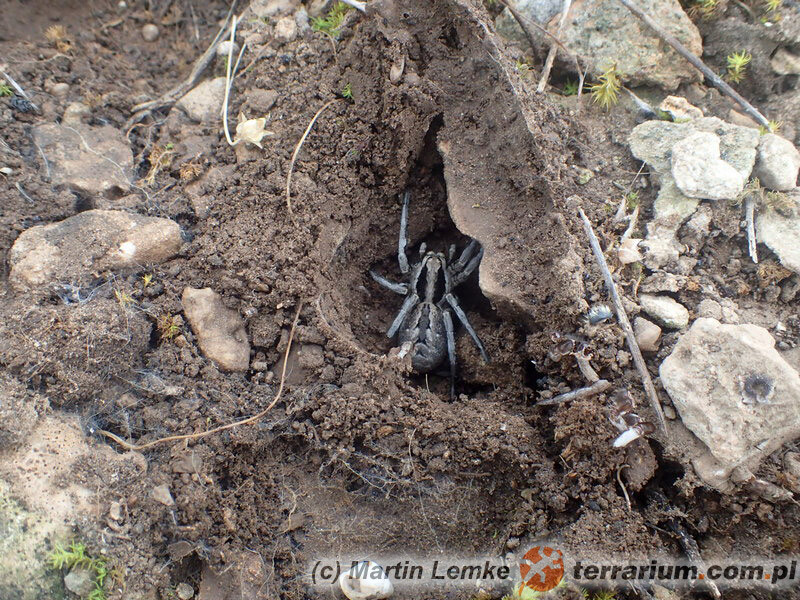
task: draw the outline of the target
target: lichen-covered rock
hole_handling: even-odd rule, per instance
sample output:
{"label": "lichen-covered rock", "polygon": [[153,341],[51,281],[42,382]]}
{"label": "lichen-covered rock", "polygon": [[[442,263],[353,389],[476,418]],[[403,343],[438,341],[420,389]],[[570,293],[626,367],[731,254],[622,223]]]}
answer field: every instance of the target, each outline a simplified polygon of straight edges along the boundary
{"label": "lichen-covered rock", "polygon": [[[655,85],[667,90],[673,90],[683,83],[701,81],[701,74],[658,37],[623,5],[616,0],[578,0],[572,4],[565,27],[559,36],[568,48],[586,60],[591,71],[598,75],[615,64],[624,81],[633,85]],[[677,0],[640,0],[636,3],[664,29],[675,37],[696,56],[702,55],[702,39],[697,28],[688,17]],[[551,21],[551,31],[555,31],[555,25]]]}
{"label": "lichen-covered rock", "polygon": [[176,106],[185,112],[193,121],[204,123],[210,123],[221,120],[221,110],[224,99],[226,82],[224,76],[204,81],[191,90],[177,102]]}
{"label": "lichen-covered rock", "polygon": [[758,178],[762,186],[773,190],[786,191],[794,189],[797,183],[798,173],[800,169],[800,153],[790,141],[774,134],[769,133],[762,136],[758,147],[758,154],[753,174]]}
{"label": "lichen-covered rock", "polygon": [[148,217],[122,211],[100,210],[89,210],[59,222],[32,227],[20,234],[9,252],[8,259],[11,266],[9,281],[18,290],[34,289],[57,281],[73,282],[82,276],[109,270],[160,262],[173,256],[180,250],[182,239],[178,224],[167,218]]}
{"label": "lichen-covered rock", "polygon": [[[555,16],[561,12],[563,4],[562,0],[520,0],[514,4],[516,9],[527,18],[543,27]],[[495,20],[495,26],[498,33],[508,39],[525,44],[529,43],[527,36],[509,10],[505,8]],[[537,28],[532,28],[535,36],[538,32]],[[543,39],[545,36],[542,32],[540,35]]]}
{"label": "lichen-covered rock", "polygon": [[745,181],[743,176],[732,166],[720,158],[720,138],[713,133],[701,131],[697,131],[676,143],[672,148],[671,173],[676,184],[683,194],[691,198],[715,200],[733,200],[742,192]]}
{"label": "lichen-covered rock", "polygon": [[[800,437],[800,375],[774,347],[775,341],[766,329],[753,325],[724,325],[714,319],[700,317],[680,339],[671,353],[660,365],[661,381],[677,409],[685,426],[706,445],[719,469],[713,476],[712,485],[717,485],[722,477],[740,465],[755,469],[760,460],[785,443]],[[698,470],[702,477],[706,469]]]}
{"label": "lichen-covered rock", "polygon": [[[772,208],[768,207],[758,213],[756,221],[756,232],[758,241],[767,245],[778,257],[782,265],[796,273],[800,273],[800,216],[797,209],[792,213],[783,214]],[[800,209],[800,204],[795,205]]]}
{"label": "lichen-covered rock", "polygon": [[183,292],[182,301],[184,312],[191,327],[198,339],[198,343],[203,354],[218,365],[223,371],[245,371],[249,368],[250,347],[243,320],[238,313],[225,307],[220,296],[210,288],[198,289],[186,287]]}
{"label": "lichen-covered rock", "polygon": [[[52,183],[88,197],[100,196],[113,197],[129,192],[133,170],[133,154],[125,137],[121,131],[111,126],[91,127],[70,120],[68,125],[48,123],[34,127],[32,133],[34,141],[41,149],[46,159]],[[69,122],[65,116],[65,123]]]}

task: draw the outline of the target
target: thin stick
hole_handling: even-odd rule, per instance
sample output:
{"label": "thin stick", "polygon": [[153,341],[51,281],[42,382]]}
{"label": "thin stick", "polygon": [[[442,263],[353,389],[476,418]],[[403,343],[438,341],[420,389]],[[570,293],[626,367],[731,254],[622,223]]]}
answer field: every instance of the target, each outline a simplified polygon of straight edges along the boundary
{"label": "thin stick", "polygon": [[18,83],[10,76],[4,72],[0,70],[0,74],[15,88],[16,92],[26,100],[30,102],[31,106],[37,111],[40,109],[34,104],[30,97]]}
{"label": "thin stick", "polygon": [[746,228],[748,240],[749,255],[755,264],[758,264],[757,245],[754,220],[755,201],[750,194],[745,201]]}
{"label": "thin stick", "polygon": [[611,383],[603,379],[599,379],[589,386],[577,389],[554,397],[549,399],[542,400],[537,402],[535,406],[548,406],[560,404],[569,401],[582,399],[591,397],[603,392],[611,387]]}
{"label": "thin stick", "polygon": [[629,495],[625,486],[621,478],[621,474],[622,470],[626,468],[630,468],[630,465],[626,464],[622,464],[616,471],[616,477],[619,484],[622,490],[627,506],[629,512],[631,511],[632,507]]}
{"label": "thin stick", "polygon": [[759,111],[707,66],[676,39],[662,28],[636,5],[633,0],[618,0],[657,34],[664,42],[668,44],[696,68],[702,72],[705,77],[709,79],[714,86],[737,102],[744,110],[750,116],[762,125],[768,127],[769,122]]}
{"label": "thin stick", "polygon": [[340,0],[344,3],[353,7],[362,12],[366,12],[366,3],[358,0]]}
{"label": "thin stick", "polygon": [[206,50],[195,63],[188,77],[176,86],[157,99],[139,104],[133,107],[134,114],[127,120],[125,128],[127,132],[135,124],[141,121],[155,111],[171,106],[191,89],[214,58],[217,46],[221,40],[233,13],[237,0],[233,0],[224,22],[214,39]]}
{"label": "thin stick", "polygon": [[[556,42],[552,42],[544,65],[539,83],[537,87],[537,92],[540,93],[544,92],[558,49]],[[566,23],[567,18],[571,5],[571,0],[564,0],[564,3],[557,33],[560,36]]]}
{"label": "thin stick", "polygon": [[286,181],[286,199],[288,211],[293,220],[294,215],[291,203],[291,183],[292,175],[297,156],[317,119],[322,113],[325,110],[330,106],[342,98],[336,98],[329,101],[320,108],[311,120],[299,141],[292,155]]}
{"label": "thin stick", "polygon": [[258,413],[248,418],[224,425],[202,432],[168,436],[142,445],[132,444],[123,440],[115,434],[104,430],[98,430],[99,433],[111,439],[128,450],[140,451],[167,442],[202,438],[226,430],[239,426],[250,424],[259,420],[275,406],[281,398],[284,390],[288,359],[297,325],[302,307],[302,301],[297,307],[284,356],[279,388],[274,398],[267,407]]}
{"label": "thin stick", "polygon": [[584,229],[589,240],[592,251],[603,275],[605,283],[614,304],[619,324],[623,330],[630,351],[641,378],[652,408],[656,415],[662,431],[666,435],[666,422],[656,389],[652,381],[640,349],[636,341],[634,332],[627,315],[596,235],[591,224],[581,207],[577,209],[583,222]]}
{"label": "thin stick", "polygon": [[228,110],[230,93],[239,63],[246,47],[246,43],[243,43],[234,66],[232,68],[232,57],[236,30],[238,22],[238,19],[235,15],[232,20],[228,59],[226,67],[226,81],[225,92],[222,111],[223,115],[223,123],[226,140],[230,146],[234,146],[238,144],[240,140],[233,141],[231,138],[228,125]]}

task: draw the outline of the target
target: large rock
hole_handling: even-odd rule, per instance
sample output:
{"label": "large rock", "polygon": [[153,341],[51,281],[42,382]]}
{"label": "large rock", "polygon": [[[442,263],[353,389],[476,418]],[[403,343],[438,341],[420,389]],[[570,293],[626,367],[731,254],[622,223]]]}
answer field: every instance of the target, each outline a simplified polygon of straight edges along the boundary
{"label": "large rock", "polygon": [[720,138],[711,132],[697,131],[676,143],[672,149],[671,173],[678,188],[688,197],[713,200],[733,200],[742,192],[745,181],[743,176],[732,166],[720,158]]}
{"label": "large rock", "polygon": [[84,275],[126,267],[140,266],[165,260],[180,251],[182,240],[179,225],[170,219],[143,216],[122,211],[100,210],[89,210],[59,222],[33,227],[20,234],[9,252],[10,273],[9,280],[16,289],[23,290],[39,287],[58,281],[73,281]]}
{"label": "large rock", "polygon": [[774,190],[787,191],[795,188],[800,168],[800,153],[790,141],[774,134],[769,133],[762,136],[758,148],[758,154],[754,174],[759,180],[762,186]]}
{"label": "large rock", "polygon": [[192,120],[203,123],[213,123],[221,120],[221,109],[223,104],[225,92],[225,77],[221,77],[204,81],[191,90],[177,102],[176,106],[185,112]]}
{"label": "large rock", "polygon": [[[615,64],[624,81],[632,85],[654,85],[669,90],[675,90],[681,83],[701,81],[701,75],[617,0],[578,0],[573,3],[564,29],[559,37],[567,47],[588,62],[588,66],[596,76]],[[660,25],[697,56],[702,55],[702,41],[699,31],[682,9],[678,0],[640,0],[636,3]],[[555,31],[555,18],[551,23],[551,31]]]}
{"label": "large rock", "polygon": [[[699,318],[681,338],[671,353],[660,366],[661,381],[677,409],[685,426],[707,446],[713,460],[700,460],[695,462],[698,473],[713,485],[718,486],[718,482],[737,467],[755,469],[761,459],[784,444],[800,437],[800,375],[774,347],[775,341],[766,329],[753,325],[724,325],[711,318]],[[704,467],[711,463],[717,465],[713,470]]]}
{"label": "large rock", "polygon": [[128,192],[133,171],[133,154],[123,133],[111,126],[91,127],[77,123],[66,125],[47,123],[35,127],[32,132],[35,143],[39,146],[47,161],[44,171],[49,170],[52,183],[88,197],[98,196],[115,197]]}
{"label": "large rock", "polygon": [[245,371],[249,368],[250,347],[243,321],[237,312],[225,307],[220,296],[209,288],[197,289],[186,287],[182,296],[184,312],[191,327],[198,339],[198,343],[204,355],[216,363],[223,371]]}
{"label": "large rock", "polygon": [[796,273],[800,273],[800,216],[798,208],[792,213],[782,214],[770,207],[767,207],[759,213],[756,220],[756,232],[758,241],[767,245],[778,257],[782,265]]}

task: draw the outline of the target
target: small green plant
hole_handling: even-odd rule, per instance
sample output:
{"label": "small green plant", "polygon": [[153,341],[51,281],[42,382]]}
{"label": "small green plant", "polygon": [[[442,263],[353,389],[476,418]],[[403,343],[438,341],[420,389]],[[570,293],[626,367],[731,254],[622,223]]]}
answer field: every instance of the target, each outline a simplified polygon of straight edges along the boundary
{"label": "small green plant", "polygon": [[598,83],[594,84],[589,87],[593,101],[607,110],[612,106],[617,104],[619,91],[621,90],[622,84],[615,64],[598,77]]}
{"label": "small green plant", "polygon": [[47,558],[52,568],[59,570],[69,570],[77,568],[92,572],[95,587],[84,600],[106,600],[104,585],[110,571],[104,557],[92,558],[86,552],[85,545],[79,542],[73,542],[65,549],[60,543],[56,542],[54,548]]}
{"label": "small green plant", "polygon": [[312,19],[311,27],[315,31],[326,34],[333,39],[338,38],[345,15],[350,11],[352,7],[342,2],[336,2],[325,17],[319,17]]}
{"label": "small green plant", "polygon": [[121,307],[126,308],[132,306],[135,302],[132,296],[126,292],[119,289],[114,289],[115,297]]}
{"label": "small green plant", "polygon": [[782,6],[783,0],[765,0],[764,4],[768,12],[775,12],[779,10]]}
{"label": "small green plant", "polygon": [[759,126],[759,132],[762,136],[768,133],[776,133],[781,129],[782,123],[778,121],[774,120],[770,120],[766,126],[762,125]]}
{"label": "small green plant", "polygon": [[179,324],[176,317],[167,313],[166,313],[159,316],[156,324],[161,341],[171,341],[179,334],[180,330]]}
{"label": "small green plant", "polygon": [[522,78],[526,78],[530,75],[532,70],[530,65],[526,61],[517,60],[515,64],[515,68]]}
{"label": "small green plant", "polygon": [[11,96],[14,94],[13,90],[9,85],[4,82],[0,84],[0,97]]}
{"label": "small green plant", "polygon": [[563,90],[563,95],[568,96],[572,96],[577,95],[579,90],[579,83],[569,80],[565,82]]}
{"label": "small green plant", "polygon": [[341,93],[341,96],[346,99],[353,99],[353,96],[352,87],[351,83],[347,83],[344,87]]}
{"label": "small green plant", "polygon": [[639,203],[639,193],[635,191],[630,191],[632,192],[627,193],[625,197],[626,203],[626,209],[631,212]]}
{"label": "small green plant", "polygon": [[702,18],[707,18],[711,16],[718,7],[718,0],[694,0],[688,10],[690,16],[698,16]]}
{"label": "small green plant", "polygon": [[729,54],[726,58],[727,62],[727,79],[734,83],[739,83],[745,76],[747,65],[751,62],[752,56],[748,51],[742,49],[742,51]]}

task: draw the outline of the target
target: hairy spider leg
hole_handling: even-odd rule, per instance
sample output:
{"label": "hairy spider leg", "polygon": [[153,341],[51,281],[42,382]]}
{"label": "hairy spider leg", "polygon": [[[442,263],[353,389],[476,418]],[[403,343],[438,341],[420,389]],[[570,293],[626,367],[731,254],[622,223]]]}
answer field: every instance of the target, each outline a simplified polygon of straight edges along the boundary
{"label": "hairy spider leg", "polygon": [[483,255],[483,249],[481,248],[478,252],[461,271],[453,273],[451,284],[451,289],[456,287],[468,279],[474,270],[478,267]]}
{"label": "hairy spider leg", "polygon": [[452,400],[455,396],[456,355],[454,328],[452,318],[449,310],[442,310],[442,316],[446,332],[447,340],[448,359],[450,364],[450,396]]}
{"label": "hairy spider leg", "polygon": [[410,199],[410,191],[406,190],[402,195],[403,205],[401,215],[400,231],[398,243],[398,261],[400,269],[403,274],[407,274],[409,271],[409,265],[406,253],[407,240],[408,218],[408,214]]}
{"label": "hairy spider leg", "polygon": [[489,362],[489,357],[481,341],[469,322],[466,315],[461,308],[456,298],[450,292],[443,297],[452,308],[467,331],[472,338],[478,348],[479,351],[484,362]]}
{"label": "hairy spider leg", "polygon": [[408,285],[405,283],[397,283],[390,281],[373,270],[370,270],[369,273],[375,282],[384,287],[400,295],[405,296],[408,292]]}
{"label": "hairy spider leg", "polygon": [[409,313],[419,302],[419,298],[416,293],[411,293],[406,298],[401,308],[392,324],[386,334],[389,339],[395,336],[398,330],[407,317]]}

